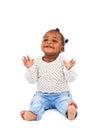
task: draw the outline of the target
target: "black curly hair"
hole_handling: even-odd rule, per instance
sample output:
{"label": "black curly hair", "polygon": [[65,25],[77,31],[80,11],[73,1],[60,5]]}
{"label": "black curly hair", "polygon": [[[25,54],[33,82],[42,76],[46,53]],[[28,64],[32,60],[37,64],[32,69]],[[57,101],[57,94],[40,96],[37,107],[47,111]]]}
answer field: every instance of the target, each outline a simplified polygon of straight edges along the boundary
{"label": "black curly hair", "polygon": [[57,29],[52,29],[47,32],[54,31],[58,32],[61,36],[61,39],[64,46],[67,42],[68,44],[69,39],[65,39],[65,38],[62,33],[61,33],[59,28],[55,28]]}
{"label": "black curly hair", "polygon": [[67,42],[68,44],[69,39],[65,39],[65,38],[62,33],[61,33],[59,28],[55,28],[57,29],[53,29],[53,30],[58,32],[61,36],[63,44],[64,46]]}

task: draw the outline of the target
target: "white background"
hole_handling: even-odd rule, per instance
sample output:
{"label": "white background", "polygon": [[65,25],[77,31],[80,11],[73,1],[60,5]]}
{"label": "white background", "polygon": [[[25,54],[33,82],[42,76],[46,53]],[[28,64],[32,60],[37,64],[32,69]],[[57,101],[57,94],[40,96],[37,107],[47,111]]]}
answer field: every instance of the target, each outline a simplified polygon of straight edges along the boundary
{"label": "white background", "polygon": [[[56,129],[71,130],[98,130],[103,129],[103,100],[102,102],[103,96],[103,60],[102,56],[103,51],[102,47],[103,41],[103,7],[102,0],[36,0],[38,1],[30,0],[1,0],[0,3],[0,129],[7,130],[5,129],[18,130],[36,130]],[[47,111],[43,116],[41,120],[36,122],[34,121],[30,122],[24,121],[20,118],[19,114],[21,110],[29,108],[29,104],[32,97],[36,90],[35,85],[31,85],[26,81],[25,76],[26,69],[22,63],[22,56],[27,55],[34,58],[38,56],[42,55],[41,48],[40,48],[42,37],[47,30],[57,28],[58,27],[66,38],[69,38],[69,42],[65,47],[65,51],[63,54],[69,59],[74,58],[76,61],[75,70],[77,71],[78,77],[75,82],[70,84],[72,93],[74,99],[78,105],[78,117],[73,121],[69,121],[57,112],[55,111]]]}

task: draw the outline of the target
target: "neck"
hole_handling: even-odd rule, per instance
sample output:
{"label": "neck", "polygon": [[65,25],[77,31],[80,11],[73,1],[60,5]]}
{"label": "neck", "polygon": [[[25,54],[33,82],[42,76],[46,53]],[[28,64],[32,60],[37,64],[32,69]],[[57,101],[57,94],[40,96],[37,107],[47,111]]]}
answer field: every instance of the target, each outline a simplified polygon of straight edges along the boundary
{"label": "neck", "polygon": [[48,55],[50,56],[46,55],[44,57],[43,55],[43,60],[47,62],[51,62],[55,60],[56,60],[56,58],[60,55],[52,56]]}

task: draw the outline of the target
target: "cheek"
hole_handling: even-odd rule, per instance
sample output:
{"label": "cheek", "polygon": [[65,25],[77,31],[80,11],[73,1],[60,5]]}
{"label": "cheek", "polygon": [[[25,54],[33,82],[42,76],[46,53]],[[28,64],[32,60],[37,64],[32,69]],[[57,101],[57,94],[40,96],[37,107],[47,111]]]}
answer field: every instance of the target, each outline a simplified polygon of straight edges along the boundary
{"label": "cheek", "polygon": [[44,45],[44,44],[42,41],[41,45],[41,49]]}
{"label": "cheek", "polygon": [[43,50],[43,43],[41,46],[41,50]]}

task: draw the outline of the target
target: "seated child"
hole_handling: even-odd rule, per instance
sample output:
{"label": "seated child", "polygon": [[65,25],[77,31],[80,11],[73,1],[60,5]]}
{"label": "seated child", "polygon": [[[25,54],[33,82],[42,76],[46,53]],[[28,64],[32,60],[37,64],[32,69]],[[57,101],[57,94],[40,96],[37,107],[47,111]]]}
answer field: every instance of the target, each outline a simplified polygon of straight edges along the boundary
{"label": "seated child", "polygon": [[49,109],[55,109],[62,114],[67,118],[70,120],[76,119],[75,118],[77,114],[77,104],[73,101],[71,91],[70,93],[70,88],[68,84],[68,82],[71,82],[75,80],[76,76],[76,74],[74,70],[72,69],[75,64],[75,60],[73,59],[72,58],[69,62],[65,60],[64,56],[61,55],[62,52],[64,52],[64,47],[66,42],[67,44],[68,40],[67,38],[66,40],[58,28],[57,29],[53,29],[46,32],[44,36],[42,41],[41,48],[44,53],[44,55],[43,56],[39,56],[36,60],[33,59],[28,56],[24,56],[22,60],[24,65],[27,69],[26,76],[27,81],[30,83],[37,83],[37,90],[32,99],[31,102],[29,110],[25,110],[21,111],[20,116],[21,114],[22,119],[29,121],[36,120],[40,120],[44,112]]}

